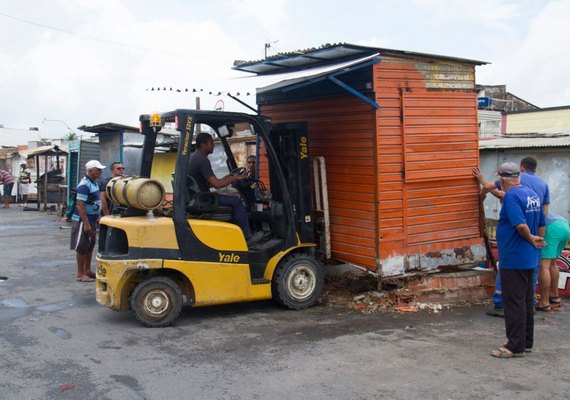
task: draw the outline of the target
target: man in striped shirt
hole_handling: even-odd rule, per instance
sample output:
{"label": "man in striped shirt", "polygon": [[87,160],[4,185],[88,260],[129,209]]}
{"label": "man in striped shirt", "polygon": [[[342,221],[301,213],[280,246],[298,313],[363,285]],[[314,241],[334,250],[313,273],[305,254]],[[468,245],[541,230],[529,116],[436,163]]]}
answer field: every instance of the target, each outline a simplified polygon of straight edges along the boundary
{"label": "man in striped shirt", "polygon": [[14,180],[12,176],[9,172],[4,170],[0,170],[0,180],[4,185],[4,204],[3,208],[9,208],[10,200],[10,198],[12,191],[14,183]]}
{"label": "man in striped shirt", "polygon": [[86,163],[86,175],[80,182],[77,187],[76,208],[72,216],[71,237],[70,249],[76,251],[77,271],[76,280],[82,282],[94,282],[95,274],[91,269],[92,254],[95,246],[97,227],[101,212],[101,204],[99,187],[96,181],[100,176],[102,171],[105,167],[98,160],[92,160]]}

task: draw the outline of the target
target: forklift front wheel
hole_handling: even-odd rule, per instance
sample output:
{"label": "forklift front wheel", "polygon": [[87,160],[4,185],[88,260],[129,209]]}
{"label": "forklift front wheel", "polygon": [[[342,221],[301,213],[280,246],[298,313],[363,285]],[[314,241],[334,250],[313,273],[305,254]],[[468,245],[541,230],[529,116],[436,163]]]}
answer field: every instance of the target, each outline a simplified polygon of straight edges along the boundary
{"label": "forklift front wheel", "polygon": [[280,304],[290,309],[303,309],[314,305],[321,293],[324,281],[323,271],[318,261],[311,256],[300,254],[294,254],[289,256],[279,264],[275,272],[272,286],[273,298]]}
{"label": "forklift front wheel", "polygon": [[137,285],[131,297],[131,308],[134,312],[136,317],[139,322],[148,327],[162,327],[170,325],[180,314],[182,306],[182,293],[178,285],[172,279],[165,277],[153,277],[142,282]]}

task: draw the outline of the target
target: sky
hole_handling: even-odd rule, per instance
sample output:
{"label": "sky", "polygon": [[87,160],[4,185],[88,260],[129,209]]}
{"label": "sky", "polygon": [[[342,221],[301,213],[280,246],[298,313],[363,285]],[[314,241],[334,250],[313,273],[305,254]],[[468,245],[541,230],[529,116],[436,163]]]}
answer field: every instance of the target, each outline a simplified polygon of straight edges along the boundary
{"label": "sky", "polygon": [[[570,37],[570,0],[344,0],[0,0],[0,124],[7,128],[39,127],[43,138],[60,138],[71,130],[81,135],[77,127],[110,122],[138,126],[138,115],[180,108],[196,108],[198,94],[201,109],[213,109],[222,102],[226,111],[248,111],[224,93],[235,90],[237,78],[244,74],[232,70],[234,60],[263,60],[268,42],[267,55],[315,47],[328,43],[345,43],[412,51],[486,61],[491,64],[476,68],[476,83],[489,85],[506,84],[508,91],[539,107],[570,106],[570,55],[567,42]],[[255,107],[255,97],[240,91],[241,100]],[[151,91],[159,87],[173,90]],[[193,93],[194,88],[205,91]]]}

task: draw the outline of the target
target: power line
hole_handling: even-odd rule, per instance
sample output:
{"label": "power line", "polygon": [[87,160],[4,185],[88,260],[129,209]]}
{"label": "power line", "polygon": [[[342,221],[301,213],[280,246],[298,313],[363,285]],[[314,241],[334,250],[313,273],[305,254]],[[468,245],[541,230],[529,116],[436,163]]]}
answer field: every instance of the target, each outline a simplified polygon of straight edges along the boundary
{"label": "power line", "polygon": [[71,31],[56,27],[50,26],[32,21],[17,17],[2,13],[0,13],[1,16],[15,20],[22,23],[32,25],[41,28],[55,31],[80,37],[91,40],[113,45],[127,47],[144,51],[168,55],[192,57],[195,59],[209,61],[233,61],[229,59],[214,59],[196,58],[194,55],[181,53],[177,53],[161,50],[154,49],[136,45],[105,39],[87,35]]}

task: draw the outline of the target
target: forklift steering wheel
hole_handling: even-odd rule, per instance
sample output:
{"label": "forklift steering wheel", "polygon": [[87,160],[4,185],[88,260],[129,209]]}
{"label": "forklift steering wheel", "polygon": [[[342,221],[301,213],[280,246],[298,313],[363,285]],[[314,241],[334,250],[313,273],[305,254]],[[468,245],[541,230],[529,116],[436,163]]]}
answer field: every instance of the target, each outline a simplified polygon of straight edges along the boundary
{"label": "forklift steering wheel", "polygon": [[244,167],[238,167],[229,172],[231,176],[243,176],[247,175],[247,169]]}

